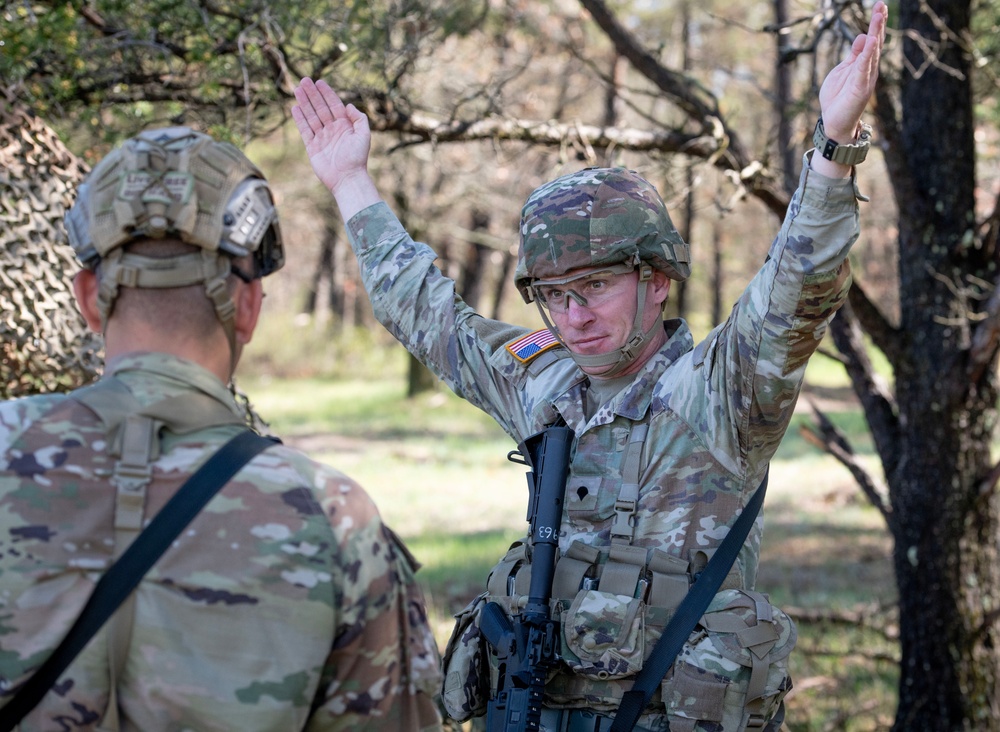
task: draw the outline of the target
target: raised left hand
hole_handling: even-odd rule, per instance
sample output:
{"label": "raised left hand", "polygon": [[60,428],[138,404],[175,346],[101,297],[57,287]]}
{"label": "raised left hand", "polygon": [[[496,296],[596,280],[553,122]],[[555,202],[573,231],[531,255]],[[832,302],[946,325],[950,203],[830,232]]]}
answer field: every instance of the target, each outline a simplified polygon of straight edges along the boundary
{"label": "raised left hand", "polygon": [[874,91],[879,72],[879,61],[886,34],[887,7],[881,0],[873,7],[868,32],[860,35],[854,40],[848,57],[830,71],[822,85],[819,94],[821,112],[827,137],[846,144],[854,139],[862,115]]}

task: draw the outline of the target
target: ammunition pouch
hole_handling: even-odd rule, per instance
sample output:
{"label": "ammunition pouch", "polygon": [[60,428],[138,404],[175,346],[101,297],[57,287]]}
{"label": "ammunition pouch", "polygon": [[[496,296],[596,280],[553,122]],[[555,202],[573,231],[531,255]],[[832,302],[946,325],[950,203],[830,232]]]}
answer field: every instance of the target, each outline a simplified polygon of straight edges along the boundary
{"label": "ammunition pouch", "polygon": [[491,683],[490,666],[486,658],[484,642],[479,626],[480,613],[487,601],[487,593],[484,592],[470,602],[456,617],[456,622],[443,657],[443,676],[442,703],[446,712],[451,719],[461,722],[485,714],[490,696]]}
{"label": "ammunition pouch", "polygon": [[[690,571],[702,568],[708,558],[700,551],[689,562],[658,549],[650,551],[624,546],[600,549],[576,542],[559,558],[553,583],[552,616],[561,624],[561,666],[546,685],[546,704],[584,707],[613,715],[634,675],[641,669],[646,654],[652,649],[690,585]],[[738,589],[742,579],[734,568],[693,632],[653,699],[650,709],[661,708],[673,732],[696,729],[698,722],[719,724],[726,732],[768,728],[783,711],[782,700],[792,686],[786,662],[798,636],[793,621],[760,593]],[[461,722],[485,712],[495,674],[478,628],[478,615],[487,600],[498,602],[512,615],[523,606],[530,577],[530,549],[526,540],[515,542],[490,574],[488,589],[459,614],[445,654],[444,706],[450,717]]]}
{"label": "ammunition pouch", "polygon": [[714,723],[718,728],[737,732],[771,728],[774,719],[783,714],[782,701],[792,686],[787,661],[798,637],[794,622],[760,593],[743,590],[726,590],[718,593],[690,636],[673,668],[661,684],[661,692],[672,732],[704,729],[704,723]]}
{"label": "ammunition pouch", "polygon": [[562,659],[574,673],[603,680],[625,678],[641,670],[645,652],[645,603],[641,600],[627,596],[593,590],[581,590],[562,618]]}

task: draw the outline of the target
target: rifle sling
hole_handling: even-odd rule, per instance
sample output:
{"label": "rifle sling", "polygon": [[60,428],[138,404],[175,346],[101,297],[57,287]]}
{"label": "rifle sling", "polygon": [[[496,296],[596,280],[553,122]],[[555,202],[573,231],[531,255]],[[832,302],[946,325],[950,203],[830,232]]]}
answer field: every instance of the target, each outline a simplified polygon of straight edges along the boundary
{"label": "rifle sling", "polygon": [[255,455],[279,441],[246,430],[229,440],[188,479],[123,554],[100,579],[77,620],[55,650],[0,711],[0,732],[9,732],[37,705],[63,672],[131,592],[177,536],[194,518],[217,492]]}
{"label": "rifle sling", "polygon": [[767,473],[764,479],[680,604],[636,677],[631,689],[625,693],[609,732],[628,732],[633,729],[656,689],[670,668],[696,624],[710,604],[733,564],[762,506],[767,484]]}

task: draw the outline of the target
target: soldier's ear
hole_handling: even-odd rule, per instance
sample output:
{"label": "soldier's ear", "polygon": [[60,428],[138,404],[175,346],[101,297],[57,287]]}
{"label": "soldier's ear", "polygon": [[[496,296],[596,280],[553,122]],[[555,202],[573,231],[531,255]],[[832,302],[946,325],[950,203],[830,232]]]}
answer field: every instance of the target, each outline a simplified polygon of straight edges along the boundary
{"label": "soldier's ear", "polygon": [[654,270],[652,279],[649,285],[649,290],[647,297],[661,307],[665,304],[668,298],[672,281],[662,272],[658,270]]}
{"label": "soldier's ear", "polygon": [[97,304],[99,288],[99,281],[94,271],[87,269],[81,269],[73,278],[72,282],[74,295],[76,299],[78,307],[88,326],[92,331],[99,333],[103,332],[99,309]]}
{"label": "soldier's ear", "polygon": [[241,345],[249,343],[255,329],[261,309],[264,293],[261,279],[255,279],[248,283],[239,282],[233,294],[234,302],[236,309],[234,323],[236,341]]}

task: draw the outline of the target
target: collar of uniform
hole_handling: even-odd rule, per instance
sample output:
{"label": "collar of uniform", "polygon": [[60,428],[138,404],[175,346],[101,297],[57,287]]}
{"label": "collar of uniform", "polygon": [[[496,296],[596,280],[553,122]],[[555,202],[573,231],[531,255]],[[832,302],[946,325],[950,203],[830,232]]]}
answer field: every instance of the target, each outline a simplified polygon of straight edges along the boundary
{"label": "collar of uniform", "polygon": [[153,352],[135,352],[122,355],[107,364],[105,376],[118,376],[134,372],[145,372],[169,379],[189,388],[194,388],[205,393],[228,407],[237,415],[241,413],[229,389],[212,373],[195,362],[165,353]]}
{"label": "collar of uniform", "polygon": [[603,415],[600,421],[609,422],[617,415],[633,420],[640,420],[644,418],[652,401],[654,386],[668,367],[693,348],[693,338],[687,323],[681,319],[664,320],[664,328],[667,333],[667,340],[661,347],[634,376],[631,384],[618,393],[610,402],[599,409],[597,415]]}

